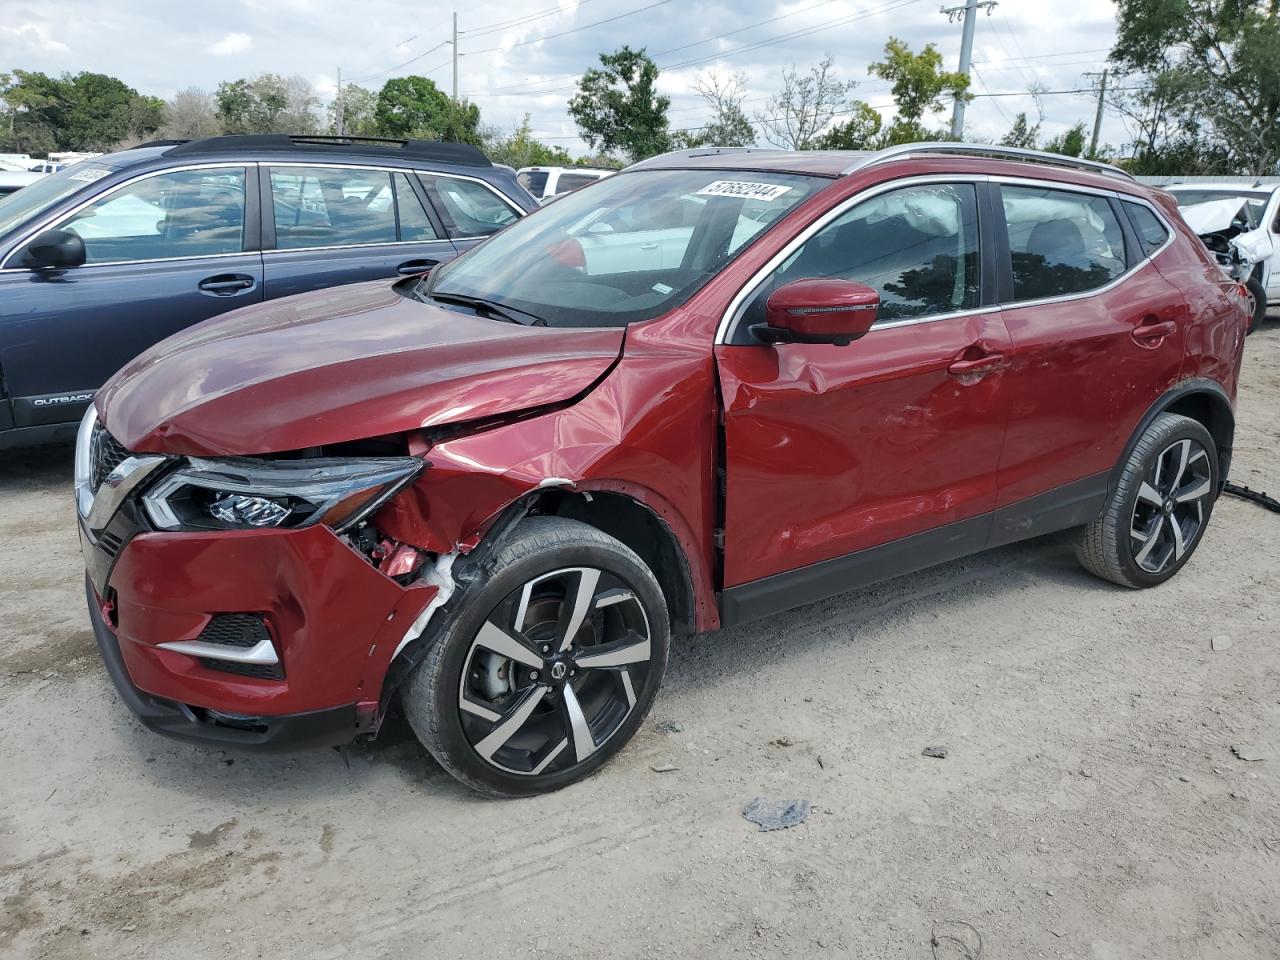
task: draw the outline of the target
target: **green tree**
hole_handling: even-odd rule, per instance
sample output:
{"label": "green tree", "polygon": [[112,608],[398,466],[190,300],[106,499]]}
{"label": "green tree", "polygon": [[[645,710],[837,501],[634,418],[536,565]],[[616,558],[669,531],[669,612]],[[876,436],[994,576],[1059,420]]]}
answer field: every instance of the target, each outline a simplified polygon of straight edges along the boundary
{"label": "green tree", "polygon": [[454,102],[429,79],[421,76],[396,77],[386,82],[378,94],[375,109],[376,125],[381,135],[399,138],[437,139],[478,145],[482,142],[479,107],[466,101]]}
{"label": "green tree", "polygon": [[[1117,37],[1111,59],[1126,75],[1126,85],[1140,85],[1150,89],[1149,106],[1159,106],[1156,125],[1146,131],[1148,138],[1135,144],[1135,160],[1168,147],[1176,151],[1202,149],[1226,158],[1228,170],[1258,174],[1274,173],[1280,160],[1280,2],[1276,0],[1117,0]],[[1161,117],[1166,115],[1172,122],[1160,129]]]}
{"label": "green tree", "polygon": [[852,117],[831,127],[814,141],[813,146],[817,149],[875,150],[882,146],[882,133],[883,121],[881,115],[867,103],[859,100],[852,103]]}
{"label": "green tree", "polygon": [[509,134],[503,134],[493,128],[485,132],[483,150],[492,162],[505,164],[518,169],[522,167],[547,165],[566,166],[574,164],[573,158],[562,146],[553,147],[539,141],[532,134],[530,115],[526,113],[520,123],[515,126]]}
{"label": "green tree", "polygon": [[898,113],[886,134],[886,143],[893,144],[925,140],[946,139],[946,131],[927,129],[926,119],[942,111],[952,100],[972,98],[967,92],[969,79],[966,74],[944,70],[941,54],[933,44],[928,44],[918,53],[914,53],[906,43],[891,37],[884,47],[884,59],[869,66],[868,73],[892,83],[892,94]]}
{"label": "green tree", "polygon": [[1079,122],[1068,130],[1050,139],[1044,146],[1045,151],[1072,157],[1080,157],[1085,154],[1088,134],[1084,122]]}
{"label": "green tree", "polygon": [[39,72],[19,70],[0,74],[0,120],[3,124],[3,132],[0,136],[0,144],[6,152],[45,153],[59,147],[57,134],[61,126],[61,113],[64,96],[63,82]]}
{"label": "green tree", "polygon": [[1000,140],[1000,144],[1005,146],[1030,149],[1035,149],[1038,143],[1040,130],[1040,123],[1030,125],[1026,112],[1020,112],[1016,116],[1009,132]]}
{"label": "green tree", "polygon": [[669,150],[671,143],[667,115],[670,102],[668,97],[657,94],[655,87],[659,70],[643,49],[634,50],[625,45],[613,53],[600,55],[601,68],[589,68],[579,80],[577,93],[570,99],[568,107],[582,137],[590,146],[607,152],[622,151],[632,162]]}
{"label": "green tree", "polygon": [[227,134],[261,134],[282,133],[303,135],[316,133],[319,127],[316,112],[320,103],[309,84],[301,77],[284,77],[274,74],[263,74],[249,79],[240,79],[220,84],[216,93],[219,120]]}
{"label": "green tree", "polygon": [[380,130],[376,116],[377,94],[352,82],[344,85],[328,108],[328,129],[330,134],[338,135],[339,131],[339,111],[341,115],[341,132],[348,136],[360,136],[371,137],[380,135]]}
{"label": "green tree", "polygon": [[143,96],[117,78],[97,73],[83,72],[71,77],[63,77],[63,106],[60,112],[59,141],[69,149],[106,150],[123,141],[136,140],[159,129],[164,121],[164,100]]}

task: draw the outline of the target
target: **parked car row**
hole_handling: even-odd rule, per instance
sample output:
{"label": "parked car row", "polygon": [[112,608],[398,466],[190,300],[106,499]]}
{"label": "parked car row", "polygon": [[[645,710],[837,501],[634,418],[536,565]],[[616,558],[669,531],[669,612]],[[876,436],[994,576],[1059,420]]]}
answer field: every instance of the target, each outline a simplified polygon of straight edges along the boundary
{"label": "parked car row", "polygon": [[[727,626],[1018,539],[1071,529],[1084,568],[1125,588],[1161,585],[1187,563],[1201,541],[1229,469],[1247,297],[1182,220],[1172,199],[1103,164],[989,145],[917,144],[868,154],[707,148],[650,159],[536,211],[513,177],[464,152],[376,155],[331,147],[252,143],[148,148],[86,167],[100,187],[0,231],[7,241],[5,371],[69,370],[60,409],[85,402],[95,379],[119,356],[231,301],[273,300],[170,336],[115,373],[83,415],[76,445],[76,495],[89,613],[107,670],[125,703],[153,730],[195,742],[268,750],[334,744],[376,734],[396,699],[427,749],[461,781],[501,797],[557,789],[596,771],[638,730],[661,685],[672,637]],[[104,361],[58,357],[87,336]]]}
{"label": "parked car row", "polygon": [[615,170],[580,167],[533,166],[521,168],[517,172],[517,181],[541,203],[589,185],[614,174]]}
{"label": "parked car row", "polygon": [[93,393],[115,371],[150,345],[188,326],[245,305],[345,283],[425,272],[538,207],[508,168],[495,167],[473,146],[411,142],[396,145],[279,137],[222,137],[190,142],[162,142],[82,162],[46,177],[0,204],[0,378],[7,399],[0,407],[0,446],[37,441],[62,433],[70,434]]}

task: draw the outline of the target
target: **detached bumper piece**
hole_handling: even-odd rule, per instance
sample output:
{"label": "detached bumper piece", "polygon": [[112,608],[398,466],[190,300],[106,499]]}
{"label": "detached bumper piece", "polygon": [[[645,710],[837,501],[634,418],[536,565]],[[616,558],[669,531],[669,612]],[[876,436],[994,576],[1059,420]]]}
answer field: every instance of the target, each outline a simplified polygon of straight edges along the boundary
{"label": "detached bumper piece", "polygon": [[302,749],[340,745],[350,742],[358,733],[356,705],[352,704],[324,710],[281,716],[252,716],[199,708],[146,694],[133,684],[125,667],[117,639],[103,619],[100,605],[91,585],[86,580],[86,598],[95,637],[108,674],[121,698],[146,727],[153,731],[178,740],[217,747],[268,752],[290,752]]}

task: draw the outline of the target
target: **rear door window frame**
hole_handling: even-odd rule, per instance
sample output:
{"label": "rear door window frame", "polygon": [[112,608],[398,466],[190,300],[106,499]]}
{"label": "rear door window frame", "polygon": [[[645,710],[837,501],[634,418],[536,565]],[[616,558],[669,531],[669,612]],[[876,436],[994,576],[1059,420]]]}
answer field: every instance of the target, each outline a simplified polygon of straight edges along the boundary
{"label": "rear door window frame", "polygon": [[[444,223],[426,191],[417,180],[417,173],[431,172],[413,168],[364,163],[318,162],[295,160],[260,161],[262,246],[264,253],[298,253],[330,250],[363,249],[402,246],[416,246],[433,243],[449,244],[451,239]],[[374,172],[388,176],[391,191],[397,240],[369,243],[326,244],[301,247],[279,247],[275,227],[274,195],[271,180],[271,170],[284,167],[305,168],[345,169]],[[395,174],[404,174],[437,234],[435,239],[401,239],[399,197],[395,185]]]}

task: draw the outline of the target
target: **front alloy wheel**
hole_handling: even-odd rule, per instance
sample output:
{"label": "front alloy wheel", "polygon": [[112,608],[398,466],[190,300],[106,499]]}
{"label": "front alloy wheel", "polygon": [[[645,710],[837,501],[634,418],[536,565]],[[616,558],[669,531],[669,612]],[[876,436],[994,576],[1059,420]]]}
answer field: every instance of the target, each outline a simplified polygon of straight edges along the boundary
{"label": "front alloy wheel", "polygon": [[410,723],[428,750],[456,777],[482,791],[503,797],[554,790],[589,774],[625,744],[639,726],[652,703],[665,668],[669,629],[665,600],[651,571],[628,547],[590,526],[571,520],[539,517],[525,521],[496,555],[492,577],[468,597],[408,683],[403,700]]}

